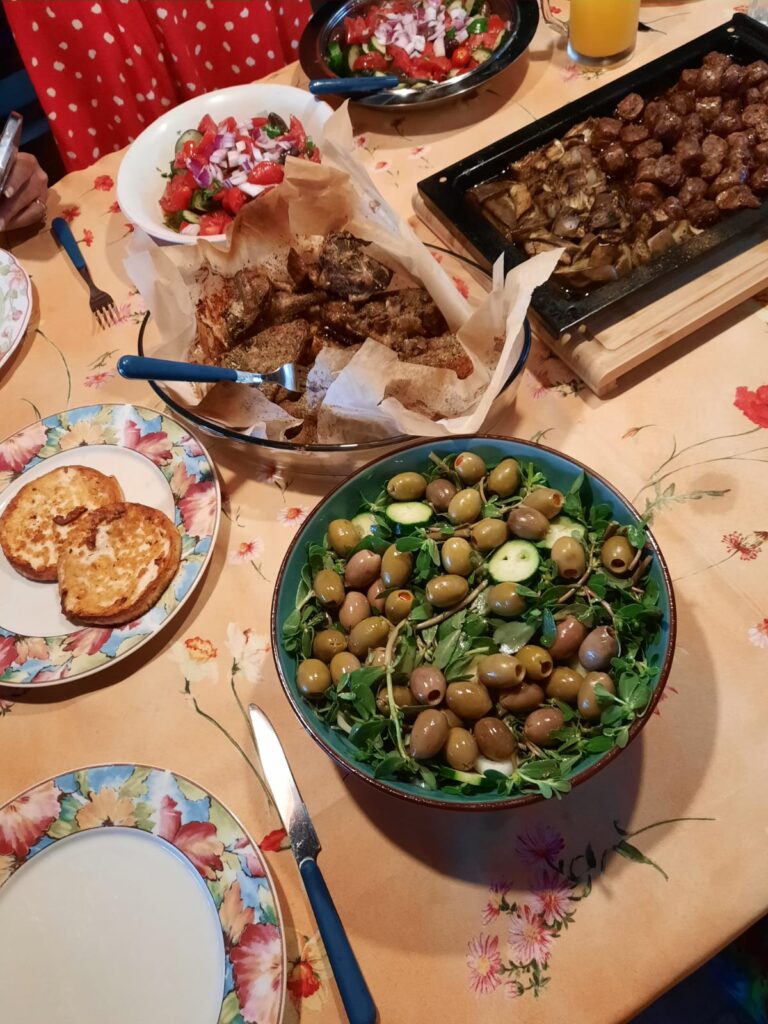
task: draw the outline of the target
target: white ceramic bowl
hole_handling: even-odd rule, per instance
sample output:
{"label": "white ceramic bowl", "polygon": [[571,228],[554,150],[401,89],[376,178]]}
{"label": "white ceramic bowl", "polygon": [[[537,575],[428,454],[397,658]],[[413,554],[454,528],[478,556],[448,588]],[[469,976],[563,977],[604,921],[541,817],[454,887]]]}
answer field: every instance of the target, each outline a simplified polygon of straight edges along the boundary
{"label": "white ceramic bowl", "polygon": [[[197,237],[186,237],[166,227],[159,204],[166,183],[157,168],[166,170],[173,156],[176,140],[181,132],[196,127],[207,112],[217,122],[229,116],[244,119],[275,112],[287,120],[292,114],[300,119],[308,134],[322,147],[324,125],[332,113],[332,109],[306,92],[289,86],[256,83],[227,88],[199,96],[171,109],[147,127],[130,146],[121,163],[117,180],[117,197],[122,212],[134,223],[158,241],[195,245]],[[205,236],[209,242],[223,240],[225,235]]]}

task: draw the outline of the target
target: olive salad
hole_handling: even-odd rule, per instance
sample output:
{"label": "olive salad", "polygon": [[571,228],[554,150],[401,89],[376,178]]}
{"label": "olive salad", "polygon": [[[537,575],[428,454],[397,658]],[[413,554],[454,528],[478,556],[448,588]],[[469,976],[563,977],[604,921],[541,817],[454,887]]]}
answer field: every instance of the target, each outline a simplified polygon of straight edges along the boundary
{"label": "olive salad", "polygon": [[377,778],[395,778],[445,792],[558,795],[571,789],[569,779],[586,760],[627,744],[630,726],[648,707],[660,670],[645,650],[658,633],[661,616],[658,585],[648,577],[653,558],[647,551],[644,523],[624,525],[612,520],[610,506],[593,503],[590,482],[580,473],[565,493],[550,487],[534,463],[509,458],[489,467],[479,454],[469,451],[443,459],[433,453],[423,472],[400,472],[353,518],[330,521],[324,544],[310,543],[295,608],[283,626],[284,648],[297,657],[296,683],[301,694],[332,729],[347,734],[355,759],[371,766]]}

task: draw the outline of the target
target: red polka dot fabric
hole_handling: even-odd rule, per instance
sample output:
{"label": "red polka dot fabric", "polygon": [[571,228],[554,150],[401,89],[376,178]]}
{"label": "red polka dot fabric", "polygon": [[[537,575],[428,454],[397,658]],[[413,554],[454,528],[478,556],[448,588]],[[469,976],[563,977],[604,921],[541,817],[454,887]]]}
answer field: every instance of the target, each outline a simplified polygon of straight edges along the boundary
{"label": "red polka dot fabric", "polygon": [[21,54],[47,116],[67,169],[84,168],[101,156],[129,144],[150,123],[172,106],[205,92],[257,79],[296,59],[301,33],[312,12],[309,0],[85,0],[4,0],[6,13]]}

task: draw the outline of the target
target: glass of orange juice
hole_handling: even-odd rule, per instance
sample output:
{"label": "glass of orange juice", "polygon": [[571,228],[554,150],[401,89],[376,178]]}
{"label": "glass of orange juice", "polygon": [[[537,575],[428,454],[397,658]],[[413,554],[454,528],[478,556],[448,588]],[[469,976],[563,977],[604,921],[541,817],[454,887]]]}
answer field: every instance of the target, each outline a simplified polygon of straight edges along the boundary
{"label": "glass of orange juice", "polygon": [[605,65],[615,63],[628,57],[634,51],[640,12],[640,0],[570,0],[570,20],[568,25],[553,14],[549,0],[541,0],[543,15],[548,24],[568,38],[568,54],[574,61],[594,65]]}

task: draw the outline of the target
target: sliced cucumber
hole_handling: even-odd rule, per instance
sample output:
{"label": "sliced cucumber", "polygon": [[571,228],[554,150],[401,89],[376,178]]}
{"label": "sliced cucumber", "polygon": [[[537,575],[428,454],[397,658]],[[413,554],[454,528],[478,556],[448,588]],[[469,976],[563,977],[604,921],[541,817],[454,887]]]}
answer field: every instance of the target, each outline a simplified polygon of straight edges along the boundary
{"label": "sliced cucumber", "polygon": [[199,224],[201,219],[199,215],[190,210],[186,209],[181,212],[182,219],[187,222],[193,224]]}
{"label": "sliced cucumber", "polygon": [[331,70],[338,74],[344,73],[344,56],[339,43],[335,41],[331,41],[328,46],[327,61]]}
{"label": "sliced cucumber", "polygon": [[448,72],[447,76],[448,80],[456,77],[464,72],[464,68],[453,68]]}
{"label": "sliced cucumber", "polygon": [[426,525],[432,519],[433,511],[431,507],[423,502],[412,501],[410,502],[396,502],[388,506],[386,510],[386,517],[402,532],[402,527],[409,528]]}
{"label": "sliced cucumber", "polygon": [[386,56],[386,45],[382,43],[375,35],[371,37],[369,45],[369,52],[377,51],[382,54]]}
{"label": "sliced cucumber", "polygon": [[358,533],[361,539],[374,534],[378,528],[378,524],[375,516],[371,513],[360,513],[354,517],[351,521]]}
{"label": "sliced cucumber", "polygon": [[501,48],[508,39],[510,35],[509,31],[503,28],[499,33],[493,48],[495,51]]}
{"label": "sliced cucumber", "polygon": [[536,571],[540,562],[540,556],[535,546],[528,541],[518,539],[507,542],[501,546],[488,563],[488,570],[494,581],[498,583],[509,582],[521,582],[531,577]]}
{"label": "sliced cucumber", "polygon": [[482,47],[480,47],[472,51],[472,57],[477,63],[481,64],[490,59],[493,55],[492,51],[486,49]]}
{"label": "sliced cucumber", "polygon": [[177,140],[175,147],[175,153],[178,154],[187,142],[193,142],[197,145],[203,137],[201,133],[195,129],[191,129],[181,133]]}
{"label": "sliced cucumber", "polygon": [[563,537],[574,537],[580,541],[583,541],[585,534],[585,527],[566,516],[560,515],[551,521],[548,531],[541,542],[542,546],[551,549],[557,540]]}
{"label": "sliced cucumber", "polygon": [[346,57],[347,67],[353,73],[355,70],[354,66],[356,62],[362,55],[362,49],[360,45],[354,44],[348,48]]}

